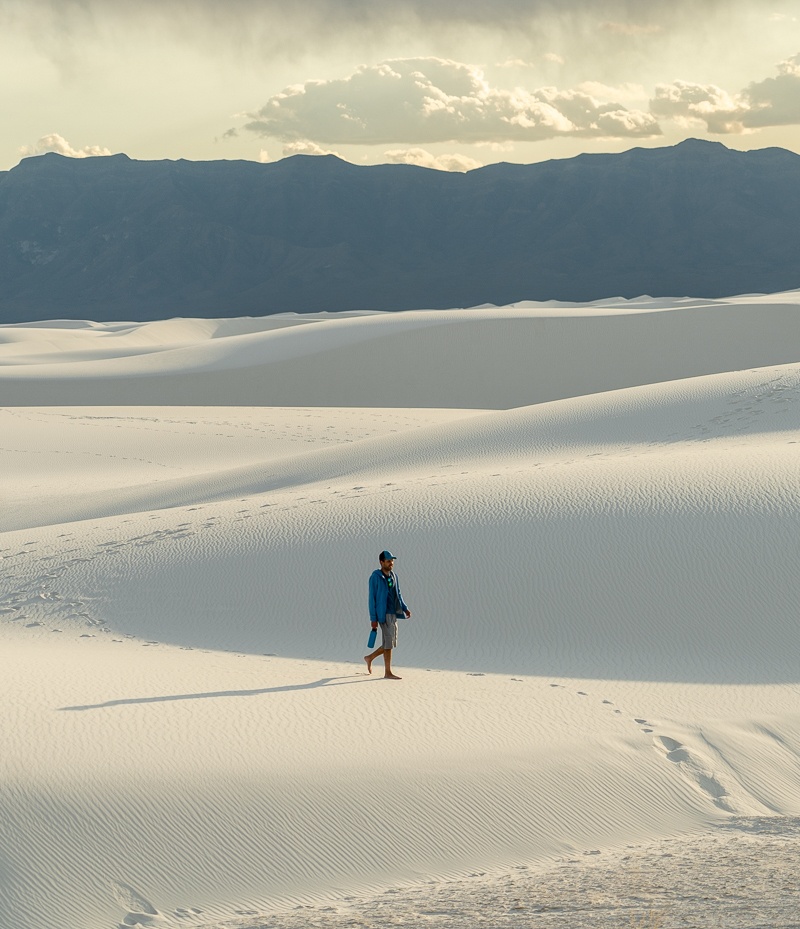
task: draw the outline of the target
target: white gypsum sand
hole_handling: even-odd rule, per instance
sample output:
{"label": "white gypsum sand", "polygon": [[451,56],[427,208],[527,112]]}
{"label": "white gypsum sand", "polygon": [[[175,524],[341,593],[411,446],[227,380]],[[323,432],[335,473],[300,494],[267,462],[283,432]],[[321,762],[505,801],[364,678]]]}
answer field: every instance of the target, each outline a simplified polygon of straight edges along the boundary
{"label": "white gypsum sand", "polygon": [[[511,876],[527,896],[569,860],[591,861],[595,883],[616,849],[690,835],[719,847],[720,826],[800,816],[800,725],[796,561],[800,500],[800,295],[720,301],[609,301],[581,307],[532,305],[440,312],[113,324],[66,322],[0,327],[0,631],[3,661],[0,774],[0,925],[21,929],[107,929],[114,926],[300,925],[299,916],[369,926],[369,895],[392,889],[408,925],[453,914],[506,913]],[[383,546],[399,552],[397,567],[414,617],[401,626],[394,684],[366,674],[366,578]]]}

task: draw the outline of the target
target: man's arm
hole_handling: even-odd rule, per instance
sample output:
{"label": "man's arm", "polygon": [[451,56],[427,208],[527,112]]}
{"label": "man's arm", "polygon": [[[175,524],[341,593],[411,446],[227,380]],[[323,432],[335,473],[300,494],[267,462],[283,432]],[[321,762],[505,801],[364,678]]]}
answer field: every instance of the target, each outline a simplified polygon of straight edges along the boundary
{"label": "man's arm", "polygon": [[412,614],[410,610],[407,606],[402,597],[399,581],[395,573],[397,594],[400,606],[406,617],[406,618],[410,618]]}
{"label": "man's arm", "polygon": [[377,611],[377,579],[374,573],[369,577],[369,612],[372,628],[376,628],[378,624]]}

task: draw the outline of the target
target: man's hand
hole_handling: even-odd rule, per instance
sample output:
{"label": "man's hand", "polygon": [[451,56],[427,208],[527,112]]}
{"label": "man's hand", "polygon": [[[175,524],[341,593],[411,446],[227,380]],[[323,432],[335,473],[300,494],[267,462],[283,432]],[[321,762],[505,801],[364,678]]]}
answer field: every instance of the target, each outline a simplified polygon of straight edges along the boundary
{"label": "man's hand", "polygon": [[412,615],[410,610],[406,609],[404,611],[406,618],[410,618],[411,616]]}
{"label": "man's hand", "polygon": [[378,623],[377,621],[373,621],[372,623],[371,621],[371,628],[373,629],[377,629],[378,627]]}

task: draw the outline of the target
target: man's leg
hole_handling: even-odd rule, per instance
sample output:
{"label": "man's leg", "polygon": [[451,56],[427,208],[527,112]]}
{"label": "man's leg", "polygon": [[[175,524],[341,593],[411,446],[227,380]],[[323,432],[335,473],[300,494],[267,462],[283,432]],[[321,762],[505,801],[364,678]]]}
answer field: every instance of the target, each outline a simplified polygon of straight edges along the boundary
{"label": "man's leg", "polygon": [[384,649],[385,677],[386,679],[399,680],[402,678],[392,673],[391,666],[392,649]]}
{"label": "man's leg", "polygon": [[385,649],[381,646],[369,655],[363,657],[367,665],[368,673],[370,674],[372,673],[371,668],[373,660],[378,657],[382,654],[384,654]]}

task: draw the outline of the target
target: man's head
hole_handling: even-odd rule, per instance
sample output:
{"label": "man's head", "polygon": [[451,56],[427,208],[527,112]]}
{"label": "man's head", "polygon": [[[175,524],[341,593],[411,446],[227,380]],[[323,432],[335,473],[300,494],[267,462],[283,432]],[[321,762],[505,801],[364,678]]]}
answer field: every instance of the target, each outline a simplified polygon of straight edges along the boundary
{"label": "man's head", "polygon": [[379,559],[383,571],[388,572],[392,570],[395,557],[392,553],[387,550],[380,552]]}

